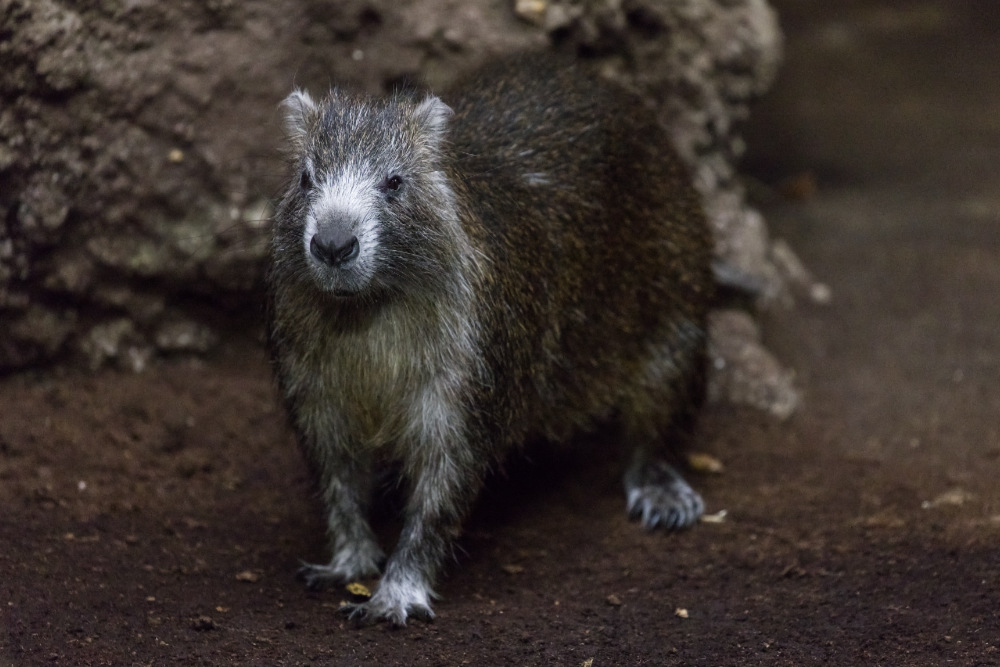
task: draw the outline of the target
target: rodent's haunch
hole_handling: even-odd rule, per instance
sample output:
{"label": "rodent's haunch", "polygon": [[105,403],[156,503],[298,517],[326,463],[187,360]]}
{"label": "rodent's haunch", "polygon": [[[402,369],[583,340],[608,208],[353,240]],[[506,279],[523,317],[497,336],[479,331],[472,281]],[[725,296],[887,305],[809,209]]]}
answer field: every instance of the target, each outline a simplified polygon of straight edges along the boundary
{"label": "rodent's haunch", "polygon": [[[307,565],[301,572],[311,586],[383,574],[371,600],[347,609],[357,621],[404,623],[411,616],[430,618],[434,581],[490,466],[533,438],[564,440],[607,419],[621,424],[621,444],[636,451],[625,477],[628,512],[647,527],[678,528],[693,524],[704,508],[700,497],[665,461],[668,449],[702,400],[706,310],[712,297],[710,233],[686,172],[654,117],[638,98],[574,66],[530,55],[500,62],[475,73],[443,97],[396,94],[379,100],[333,90],[320,103],[297,91],[284,102],[293,175],[276,213],[270,279],[269,336],[276,373],[304,452],[317,476],[326,506],[332,558],[326,565]],[[407,495],[404,526],[397,546],[386,561],[367,520],[375,469],[387,460],[398,464]]]}

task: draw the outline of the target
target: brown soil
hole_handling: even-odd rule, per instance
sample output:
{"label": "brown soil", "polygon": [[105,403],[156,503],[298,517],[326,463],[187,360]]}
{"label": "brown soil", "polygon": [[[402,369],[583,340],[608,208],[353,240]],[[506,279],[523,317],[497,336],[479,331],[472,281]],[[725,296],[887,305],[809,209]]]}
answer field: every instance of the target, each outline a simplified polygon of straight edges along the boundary
{"label": "brown soil", "polygon": [[298,561],[324,558],[323,519],[272,388],[265,356],[253,335],[236,335],[209,361],[176,360],[157,364],[144,373],[39,373],[6,379],[0,387],[0,615],[0,664],[152,664],[595,665],[1000,665],[1000,420],[1000,198],[996,166],[1000,151],[997,16],[989,3],[840,3],[836,19],[799,15],[813,3],[779,2],[791,34],[787,73],[751,131],[759,174],[772,181],[809,171],[820,190],[797,202],[772,202],[766,208],[770,220],[833,291],[833,303],[774,314],[766,321],[769,344],[799,372],[807,402],[787,424],[750,412],[713,406],[704,415],[695,446],[725,462],[724,475],[694,478],[712,512],[728,509],[727,520],[675,535],[647,534],[625,519],[616,465],[596,440],[570,453],[546,453],[494,480],[481,500],[440,589],[435,623],[352,630],[337,613],[342,591],[308,592],[293,578]]}

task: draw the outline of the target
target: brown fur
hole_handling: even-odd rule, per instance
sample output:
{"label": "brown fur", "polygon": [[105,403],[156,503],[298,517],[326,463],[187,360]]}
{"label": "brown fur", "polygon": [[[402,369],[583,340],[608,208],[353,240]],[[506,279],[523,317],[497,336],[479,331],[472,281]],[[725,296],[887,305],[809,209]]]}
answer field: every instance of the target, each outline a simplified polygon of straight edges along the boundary
{"label": "brown fur", "polygon": [[[532,59],[513,59],[478,72],[445,97],[455,113],[433,96],[418,102],[402,94],[378,101],[335,92],[320,104],[297,92],[286,101],[294,175],[276,216],[271,286],[270,336],[278,377],[306,455],[315,469],[328,507],[333,557],[328,565],[306,566],[303,574],[311,585],[375,574],[382,558],[365,517],[375,466],[381,458],[399,461],[409,493],[403,532],[372,601],[350,609],[357,620],[403,623],[411,614],[429,618],[433,581],[489,466],[534,437],[562,440],[603,420],[620,419],[625,441],[638,453],[626,479],[630,511],[650,527],[688,526],[701,513],[701,500],[658,454],[678,422],[690,418],[702,392],[706,310],[711,299],[710,236],[695,192],[661,128],[640,100],[575,68]],[[357,260],[328,260],[353,248],[345,239],[356,239]],[[324,253],[309,245],[311,236],[325,240]]]}

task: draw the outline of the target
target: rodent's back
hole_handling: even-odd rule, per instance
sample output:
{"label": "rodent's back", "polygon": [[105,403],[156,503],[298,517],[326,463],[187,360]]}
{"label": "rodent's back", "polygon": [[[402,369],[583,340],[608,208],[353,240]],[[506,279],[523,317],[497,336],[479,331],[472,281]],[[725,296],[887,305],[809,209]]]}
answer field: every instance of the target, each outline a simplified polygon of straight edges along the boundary
{"label": "rodent's back", "polygon": [[518,57],[481,72],[445,97],[456,111],[449,125],[452,184],[462,206],[467,229],[488,258],[480,312],[489,366],[501,370],[494,398],[500,411],[525,427],[557,438],[614,408],[614,404],[635,399],[655,353],[670,359],[660,372],[675,373],[679,395],[688,375],[699,373],[704,351],[704,318],[711,296],[710,235],[696,194],[662,127],[640,99],[575,67]]}

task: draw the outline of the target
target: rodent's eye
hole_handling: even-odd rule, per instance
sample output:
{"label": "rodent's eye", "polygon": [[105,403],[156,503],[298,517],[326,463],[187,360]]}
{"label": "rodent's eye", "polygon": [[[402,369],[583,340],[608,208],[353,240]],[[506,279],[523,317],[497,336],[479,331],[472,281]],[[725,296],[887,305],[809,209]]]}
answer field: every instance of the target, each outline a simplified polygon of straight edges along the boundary
{"label": "rodent's eye", "polygon": [[299,182],[299,186],[303,191],[307,191],[312,188],[313,182],[308,170],[304,168],[301,172]]}
{"label": "rodent's eye", "polygon": [[384,192],[392,191],[396,191],[403,185],[403,179],[398,175],[391,175],[393,176],[386,177],[380,186],[380,190]]}

